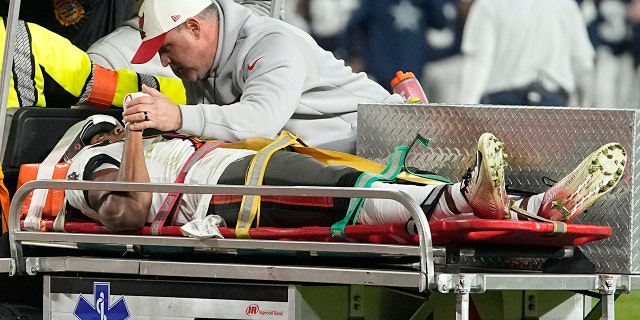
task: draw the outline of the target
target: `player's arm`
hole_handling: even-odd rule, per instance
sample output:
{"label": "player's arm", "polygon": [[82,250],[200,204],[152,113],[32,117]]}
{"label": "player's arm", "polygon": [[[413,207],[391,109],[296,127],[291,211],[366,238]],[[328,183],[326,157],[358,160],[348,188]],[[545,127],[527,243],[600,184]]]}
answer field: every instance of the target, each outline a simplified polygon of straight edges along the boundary
{"label": "player's arm", "polygon": [[[152,197],[152,192],[97,191],[89,192],[89,205],[98,213],[101,223],[110,228],[116,230],[137,230],[143,227],[147,219],[151,205]],[[92,180],[97,181],[117,181],[140,182],[150,182],[149,176],[143,152],[142,135],[142,131],[131,131],[127,128],[126,140],[125,140],[122,160],[119,169],[106,169],[95,172],[92,176]]]}

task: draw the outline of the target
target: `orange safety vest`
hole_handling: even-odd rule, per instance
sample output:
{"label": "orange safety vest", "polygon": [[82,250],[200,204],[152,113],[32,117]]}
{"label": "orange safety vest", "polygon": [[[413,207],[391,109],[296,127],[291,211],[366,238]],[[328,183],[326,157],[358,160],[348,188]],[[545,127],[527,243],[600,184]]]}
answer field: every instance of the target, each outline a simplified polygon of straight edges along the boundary
{"label": "orange safety vest", "polygon": [[1,166],[0,167],[0,204],[2,212],[2,234],[8,232],[9,211],[10,205],[10,200],[9,193],[3,182],[4,176]]}

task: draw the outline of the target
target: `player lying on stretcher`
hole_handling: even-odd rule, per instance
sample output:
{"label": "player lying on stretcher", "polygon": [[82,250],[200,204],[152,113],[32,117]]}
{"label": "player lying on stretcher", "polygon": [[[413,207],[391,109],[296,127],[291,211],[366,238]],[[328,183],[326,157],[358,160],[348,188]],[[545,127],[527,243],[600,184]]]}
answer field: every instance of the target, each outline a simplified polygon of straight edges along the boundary
{"label": "player lying on stretcher", "polygon": [[[505,153],[502,142],[492,134],[486,133],[479,138],[475,166],[459,183],[426,185],[374,182],[370,188],[395,189],[404,191],[419,204],[430,221],[465,218],[500,219],[529,219],[512,209],[516,206],[541,217],[553,220],[570,221],[616,186],[622,175],[627,160],[624,148],[619,143],[609,143],[597,149],[580,163],[574,170],[545,192],[511,201],[504,184]],[[115,118],[102,116],[85,120],[75,141],[86,147],[67,155],[71,162],[67,175],[68,180],[115,181],[173,183],[189,158],[198,150],[194,139],[174,138],[159,136],[144,138],[142,131],[133,131],[121,126]],[[89,217],[114,230],[137,230],[153,222],[167,194],[141,192],[65,190],[68,203]],[[267,164],[263,184],[275,186],[320,186],[353,187],[363,172],[348,166],[327,165],[306,154],[281,150],[275,152]],[[326,197],[285,197],[263,196],[261,204],[259,225],[277,227],[330,226],[345,217],[350,199]],[[226,146],[213,148],[192,164],[183,183],[204,185],[223,184],[243,185],[249,165],[256,151],[237,148]],[[229,227],[235,226],[242,196],[185,194],[172,221],[176,226],[210,215],[219,215]],[[407,223],[411,218],[410,213],[396,201],[384,199],[366,199],[357,218],[357,224],[386,224]],[[431,196],[436,199],[430,205],[424,202]]]}

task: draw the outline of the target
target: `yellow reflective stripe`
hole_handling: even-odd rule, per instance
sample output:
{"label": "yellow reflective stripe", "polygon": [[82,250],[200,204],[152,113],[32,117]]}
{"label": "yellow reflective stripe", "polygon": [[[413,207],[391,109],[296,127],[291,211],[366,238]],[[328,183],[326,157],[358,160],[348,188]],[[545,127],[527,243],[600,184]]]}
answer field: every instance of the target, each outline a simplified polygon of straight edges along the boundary
{"label": "yellow reflective stripe", "polygon": [[140,91],[138,81],[138,77],[137,73],[131,70],[123,69],[119,69],[114,71],[118,72],[117,73],[117,82],[116,89],[112,104],[116,106],[122,107],[122,103],[125,96],[130,93]]}
{"label": "yellow reflective stripe", "polygon": [[[9,97],[7,107],[9,108],[16,107],[20,107],[19,101],[17,96],[17,92],[14,90],[14,86],[13,79],[11,76],[10,83],[9,92]],[[1,64],[0,62],[0,66],[1,68]]]}
{"label": "yellow reflective stripe", "polygon": [[37,67],[35,69],[35,73],[34,77],[35,87],[37,95],[37,99],[36,106],[43,107],[47,106],[46,95],[45,97],[44,90],[44,76],[41,68]]}
{"label": "yellow reflective stripe", "polygon": [[[75,46],[67,39],[36,24],[27,23],[31,37],[31,43],[33,55],[36,60],[36,64],[45,69],[48,75],[68,92],[73,95],[78,97],[82,94],[86,80],[91,75],[92,64],[87,54]],[[42,92],[42,88],[38,88],[38,92]]]}
{"label": "yellow reflective stripe", "polygon": [[177,104],[186,104],[186,91],[181,79],[170,78],[157,76],[155,77],[158,82],[160,87],[159,91],[166,95],[170,100]]}
{"label": "yellow reflective stripe", "polygon": [[[297,142],[297,136],[283,130],[279,137],[272,143],[268,145],[256,153],[250,164],[245,182],[245,185],[254,186],[258,186],[262,184],[268,161],[275,152],[293,144]],[[257,195],[244,195],[238,216],[235,230],[237,238],[250,238],[249,234],[249,230],[253,222],[257,218],[257,226],[259,225],[260,205],[261,196]]]}
{"label": "yellow reflective stripe", "polygon": [[552,235],[563,234],[567,233],[567,224],[563,222],[559,221],[550,221],[553,225],[553,230],[550,234]]}

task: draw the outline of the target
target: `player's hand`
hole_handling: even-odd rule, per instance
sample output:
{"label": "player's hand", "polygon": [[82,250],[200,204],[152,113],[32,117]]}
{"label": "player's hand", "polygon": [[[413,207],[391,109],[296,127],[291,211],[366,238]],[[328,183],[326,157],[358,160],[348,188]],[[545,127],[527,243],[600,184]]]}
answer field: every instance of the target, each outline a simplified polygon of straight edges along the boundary
{"label": "player's hand", "polygon": [[123,112],[123,121],[129,124],[129,129],[135,131],[139,131],[150,128],[154,128],[163,131],[171,131],[180,129],[182,126],[182,118],[180,109],[178,105],[174,103],[167,97],[156,89],[143,85],[142,92],[146,93],[150,96],[144,96],[136,98],[127,103],[127,107]]}

